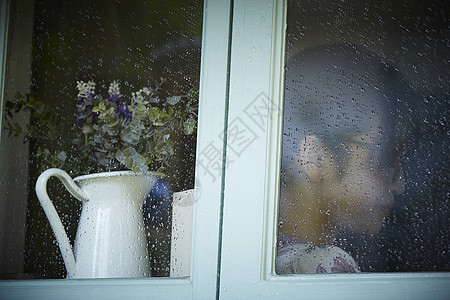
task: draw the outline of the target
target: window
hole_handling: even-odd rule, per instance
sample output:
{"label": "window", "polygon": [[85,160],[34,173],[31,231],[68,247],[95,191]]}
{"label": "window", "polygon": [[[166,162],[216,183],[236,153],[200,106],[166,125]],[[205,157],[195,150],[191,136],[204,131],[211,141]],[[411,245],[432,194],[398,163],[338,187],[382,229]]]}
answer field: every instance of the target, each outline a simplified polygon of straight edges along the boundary
{"label": "window", "polygon": [[444,121],[448,108],[448,102],[445,60],[449,52],[447,45],[447,28],[442,1],[397,3],[384,1],[349,1],[342,3],[331,1],[288,1],[286,65],[280,212],[278,269],[280,273],[406,271],[448,271],[447,195],[448,186],[440,180],[447,177],[448,159],[445,154],[448,146]]}
{"label": "window", "polygon": [[[14,4],[17,10],[11,19],[12,39],[24,38],[21,33],[29,31],[29,49],[23,49],[23,41],[9,44],[11,55],[7,61],[6,111],[13,116],[6,113],[4,147],[17,154],[17,148],[6,146],[23,137],[14,138],[15,111],[10,109],[16,95],[30,107],[31,142],[19,148],[29,147],[29,163],[26,158],[19,168],[7,168],[19,174],[4,174],[4,191],[16,181],[17,194],[8,189],[10,197],[27,199],[19,219],[27,224],[23,233],[24,239],[16,249],[5,249],[9,253],[17,253],[18,257],[8,256],[11,264],[17,262],[18,269],[2,273],[5,278],[13,273],[30,278],[66,278],[66,269],[49,225],[34,191],[34,183],[42,172],[50,167],[58,167],[67,171],[74,177],[93,171],[121,170],[118,153],[123,153],[123,161],[133,159],[126,168],[139,168],[137,158],[145,159],[153,172],[163,167],[166,176],[157,183],[158,195],[144,200],[144,221],[149,242],[148,243],[152,276],[169,276],[171,229],[171,207],[168,194],[194,188],[195,135],[200,69],[202,14],[203,1],[161,3],[151,2],[111,2],[35,1],[33,7],[19,7],[21,1]],[[49,181],[49,190],[71,240],[75,238],[82,203],[68,197],[66,191]],[[145,125],[147,119],[140,119],[137,109],[145,104],[141,101],[150,102],[155,114],[153,122],[167,122],[159,119],[163,111],[174,112],[175,121],[154,127]],[[17,74],[17,48],[29,59],[22,69],[31,71],[27,77]],[[155,142],[141,143],[136,147],[128,149],[127,142],[151,133]],[[192,128],[179,131],[177,121]],[[133,158],[125,153],[131,149],[139,152]],[[106,119],[111,109],[115,110],[111,122]],[[106,104],[105,113],[94,109]],[[161,156],[152,158],[147,149]],[[163,156],[168,165],[157,163]],[[184,116],[184,107],[192,112]],[[25,121],[20,125],[26,134]],[[29,93],[35,98],[26,98],[25,93]],[[165,142],[169,133],[171,137],[170,143]],[[15,161],[7,156],[3,160]],[[167,154],[172,152],[173,156],[169,159]],[[10,219],[17,218],[11,212]],[[17,231],[13,237],[17,241]]]}
{"label": "window", "polygon": [[[342,298],[391,297],[400,293],[405,297],[416,298],[430,297],[445,298],[449,291],[445,288],[445,279],[448,275],[444,273],[403,273],[399,274],[373,273],[327,275],[327,274],[276,275],[275,267],[278,226],[278,202],[280,191],[286,187],[280,185],[283,132],[284,69],[289,71],[289,64],[285,50],[292,50],[290,43],[302,38],[303,31],[299,36],[285,36],[284,30],[290,31],[289,15],[292,4],[267,1],[258,5],[245,1],[235,1],[234,5],[231,67],[229,112],[228,110],[229,129],[236,124],[244,124],[254,132],[256,136],[253,142],[238,157],[233,150],[234,144],[232,138],[226,154],[233,162],[227,165],[226,172],[221,261],[220,293],[223,298],[243,297],[247,298],[258,297],[267,299],[301,297],[329,298],[333,297]],[[301,30],[305,18],[300,17],[302,12],[313,22],[326,25],[326,21],[319,21],[319,16],[311,14],[319,8],[303,12],[302,5],[312,5],[319,2],[311,1],[296,1],[293,8],[300,6],[298,12],[300,16],[294,14],[292,22],[299,24]],[[330,28],[338,33],[342,31],[347,32],[331,23]],[[312,40],[320,38],[319,33],[313,32],[308,35]],[[332,17],[328,10],[333,2],[328,5],[324,4],[325,15]],[[266,113],[260,113],[254,107],[259,100],[262,111]],[[261,121],[263,131],[254,121],[255,117]],[[328,31],[324,30],[323,35],[326,41]],[[288,51],[287,55],[295,55]]]}
{"label": "window", "polygon": [[[61,290],[64,294],[76,292],[73,288],[78,289],[77,296],[88,297],[98,293],[116,297],[129,296],[131,290],[136,297],[152,294],[156,297],[180,297],[180,295],[191,295],[196,298],[200,297],[211,298],[216,294],[217,254],[219,219],[219,206],[221,173],[215,183],[209,183],[203,173],[198,172],[195,177],[202,192],[195,205],[193,232],[193,245],[190,278],[168,279],[153,280],[153,278],[126,280],[117,279],[84,281],[86,284],[76,281],[66,281],[65,287]],[[205,111],[209,114],[200,114],[199,120],[197,148],[202,149],[209,144],[211,140],[217,138],[217,132],[223,132],[223,122],[216,122],[224,119],[225,89],[227,69],[228,29],[230,3],[223,2],[217,3],[205,3],[205,7],[208,11],[208,15],[204,17],[202,36],[209,36],[207,43],[204,38],[202,44],[202,68],[201,73],[207,73],[211,76],[201,79],[200,86],[201,94],[207,95],[212,101],[199,101],[199,111]],[[53,287],[60,286],[59,281],[50,280],[48,281],[2,281],[2,295],[18,295],[22,297],[60,297]],[[24,4],[17,9],[22,9],[21,19],[25,24],[27,19],[25,13],[30,7]],[[2,38],[6,41],[6,32],[7,18],[2,19]],[[7,12],[12,3],[2,2],[2,13],[7,16]],[[15,41],[10,37],[8,45]],[[219,169],[223,161],[219,160]],[[220,148],[219,157],[223,156]],[[10,13],[9,18],[13,18]],[[34,287],[39,287],[36,291]]]}
{"label": "window", "polygon": [[[276,275],[275,266],[278,225],[278,202],[280,191],[280,178],[283,111],[286,15],[290,12],[287,3],[280,1],[234,1],[230,2],[222,1],[205,1],[200,93],[199,124],[198,132],[195,188],[200,194],[194,208],[193,242],[191,275],[189,279],[78,280],[62,280],[1,282],[2,295],[15,296],[45,295],[56,298],[64,293],[93,298],[97,295],[148,297],[151,292],[155,297],[204,299],[253,298],[289,298],[302,296],[320,298],[339,297],[348,298],[350,290],[354,298],[373,297],[395,297],[420,298],[429,297],[444,299],[449,294],[447,273],[371,273],[326,275],[320,274]],[[201,152],[205,164],[208,154],[217,153],[211,165],[199,165]]]}

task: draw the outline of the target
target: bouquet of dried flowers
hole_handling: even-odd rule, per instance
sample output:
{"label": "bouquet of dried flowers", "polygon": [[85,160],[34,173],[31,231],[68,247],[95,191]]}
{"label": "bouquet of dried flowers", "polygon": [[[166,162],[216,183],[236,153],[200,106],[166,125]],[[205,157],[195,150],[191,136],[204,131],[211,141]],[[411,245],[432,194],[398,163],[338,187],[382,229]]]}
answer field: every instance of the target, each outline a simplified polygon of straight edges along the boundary
{"label": "bouquet of dried flowers", "polygon": [[[182,135],[192,135],[196,130],[197,121],[198,93],[193,89],[186,95],[162,97],[162,87],[164,80],[162,79],[152,87],[144,87],[127,97],[121,94],[119,81],[112,81],[105,97],[96,93],[96,83],[92,81],[78,81],[77,110],[67,132],[60,124],[66,119],[50,107],[29,94],[23,95],[17,94],[13,101],[7,101],[5,108],[5,127],[9,135],[25,132],[24,142],[42,139],[42,145],[34,152],[43,170],[52,167],[63,168],[73,174],[87,174],[93,172],[121,170],[128,169],[137,172],[144,172],[148,170],[164,170],[174,152],[174,137]],[[13,119],[19,111],[30,111],[30,122],[24,126]]]}

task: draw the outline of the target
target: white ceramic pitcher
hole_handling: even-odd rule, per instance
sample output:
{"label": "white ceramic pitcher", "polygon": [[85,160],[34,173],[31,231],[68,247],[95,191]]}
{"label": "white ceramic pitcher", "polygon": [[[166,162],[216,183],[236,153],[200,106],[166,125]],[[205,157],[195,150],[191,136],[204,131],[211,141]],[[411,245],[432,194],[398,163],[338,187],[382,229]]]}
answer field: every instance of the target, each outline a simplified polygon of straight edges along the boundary
{"label": "white ceramic pitcher", "polygon": [[[53,230],[64,260],[67,271],[67,278],[106,278],[150,276],[149,259],[142,212],[142,205],[157,179],[162,174],[152,173],[146,176],[129,171],[108,172],[76,177],[73,181],[65,171],[58,169],[49,169],[41,174],[36,183],[36,193]],[[60,179],[68,191],[76,198],[83,202],[82,209],[73,251],[60,219],[46,191],[47,181],[52,176]]]}

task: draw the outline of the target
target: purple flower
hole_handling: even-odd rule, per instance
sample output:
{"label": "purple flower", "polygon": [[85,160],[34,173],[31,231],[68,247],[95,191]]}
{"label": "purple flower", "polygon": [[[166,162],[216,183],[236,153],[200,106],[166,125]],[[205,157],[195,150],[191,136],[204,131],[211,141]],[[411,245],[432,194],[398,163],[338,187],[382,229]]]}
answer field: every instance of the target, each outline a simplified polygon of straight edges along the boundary
{"label": "purple flower", "polygon": [[121,100],[120,97],[120,95],[116,94],[111,94],[108,98],[109,101],[119,104]]}
{"label": "purple flower", "polygon": [[81,104],[78,108],[78,115],[76,121],[75,119],[75,124],[76,124],[81,127],[85,125],[86,121],[91,117],[91,124],[96,124],[98,120],[98,114],[92,112],[94,105],[85,105],[85,100],[82,98],[80,98]]}
{"label": "purple flower", "polygon": [[118,109],[122,116],[126,121],[130,120],[132,117],[132,112],[129,111],[128,105],[124,104],[122,105],[118,105]]}

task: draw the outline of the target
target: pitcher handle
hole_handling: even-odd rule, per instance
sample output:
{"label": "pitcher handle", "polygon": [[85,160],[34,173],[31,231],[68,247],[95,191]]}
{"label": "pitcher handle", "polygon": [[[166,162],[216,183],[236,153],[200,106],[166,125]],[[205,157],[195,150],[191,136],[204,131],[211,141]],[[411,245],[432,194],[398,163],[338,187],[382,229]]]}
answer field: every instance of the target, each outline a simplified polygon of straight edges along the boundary
{"label": "pitcher handle", "polygon": [[60,180],[68,191],[76,198],[81,201],[88,201],[87,195],[80,189],[66,172],[60,169],[54,168],[45,171],[40,175],[36,183],[36,187],[35,188],[37,196],[53,230],[61,252],[67,271],[68,277],[72,277],[75,272],[76,263],[73,251],[67,235],[62,223],[54,206],[47,193],[47,182],[49,178],[54,176]]}

